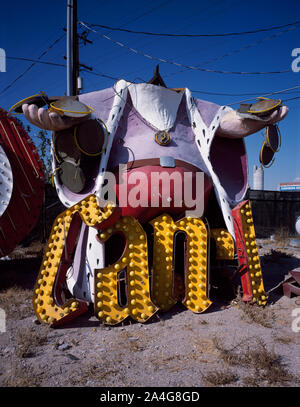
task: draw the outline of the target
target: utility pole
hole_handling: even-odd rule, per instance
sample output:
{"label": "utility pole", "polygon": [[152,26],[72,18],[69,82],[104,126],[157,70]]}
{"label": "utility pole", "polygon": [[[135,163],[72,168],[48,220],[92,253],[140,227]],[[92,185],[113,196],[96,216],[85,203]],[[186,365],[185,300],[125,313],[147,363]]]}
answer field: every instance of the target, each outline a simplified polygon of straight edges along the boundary
{"label": "utility pole", "polygon": [[83,68],[92,72],[93,68],[79,62],[79,40],[81,40],[84,45],[89,44],[93,44],[93,42],[87,38],[88,33],[85,31],[78,35],[77,32],[77,0],[67,0],[67,28],[63,27],[63,30],[67,32],[67,55],[63,57],[67,60],[67,96],[74,96],[78,95],[80,91],[83,87],[83,79],[79,77],[79,72],[81,66]]}
{"label": "utility pole", "polygon": [[78,94],[77,87],[77,79],[79,71],[78,56],[78,48],[77,25],[77,0],[67,0],[67,96],[74,96]]}

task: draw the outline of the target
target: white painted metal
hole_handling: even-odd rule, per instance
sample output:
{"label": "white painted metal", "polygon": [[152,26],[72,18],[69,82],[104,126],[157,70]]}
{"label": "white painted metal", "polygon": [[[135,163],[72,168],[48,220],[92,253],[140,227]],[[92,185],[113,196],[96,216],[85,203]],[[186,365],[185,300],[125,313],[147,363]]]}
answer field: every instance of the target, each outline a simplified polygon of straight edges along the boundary
{"label": "white painted metal", "polygon": [[0,216],[2,216],[9,204],[11,197],[13,189],[13,175],[10,163],[2,147],[0,145]]}
{"label": "white painted metal", "polygon": [[159,130],[168,130],[173,127],[177,116],[178,108],[182,98],[183,94],[179,94],[166,88],[158,86],[154,86],[151,84],[142,83],[140,84],[131,84],[128,88],[132,101],[134,107],[141,116],[155,128]]}
{"label": "white painted metal", "polygon": [[299,216],[296,218],[295,227],[297,234],[299,234],[300,236],[300,216]]}
{"label": "white painted metal", "polygon": [[94,302],[94,276],[95,270],[100,269],[105,267],[104,248],[104,244],[99,242],[96,236],[98,231],[94,228],[88,226],[88,238],[86,244],[87,245],[77,246],[76,252],[78,251],[79,256],[85,256],[85,260],[82,265],[76,273],[75,275],[73,266],[68,269],[67,276],[67,286],[72,295],[77,298],[92,303]]}
{"label": "white painted metal", "polygon": [[[221,208],[224,220],[228,230],[234,239],[235,237],[231,212],[231,205],[235,206],[236,202],[231,200],[221,183],[210,162],[210,150],[216,131],[223,116],[230,111],[232,111],[232,109],[226,106],[222,106],[217,112],[209,127],[206,126],[194,102],[194,100],[189,89],[186,89],[187,111],[188,115],[195,137],[196,144],[199,150],[199,152],[205,163],[213,182],[217,199]],[[192,126],[192,122],[196,124],[196,126]]]}
{"label": "white painted metal", "polygon": [[[108,144],[106,150],[101,156],[98,175],[96,181],[94,192],[97,196],[101,196],[100,191],[104,181],[105,181],[105,172],[115,134],[117,130],[119,121],[122,116],[127,97],[127,81],[121,80],[114,85],[115,95],[113,105],[106,123],[109,134]],[[57,165],[54,150],[54,135],[52,138],[51,154],[52,160],[52,169],[54,176],[54,180],[59,199],[60,199],[63,204],[68,207],[75,205],[79,200],[84,199],[85,195],[78,195],[74,194],[74,198],[70,199],[64,194],[61,182],[57,172]]]}

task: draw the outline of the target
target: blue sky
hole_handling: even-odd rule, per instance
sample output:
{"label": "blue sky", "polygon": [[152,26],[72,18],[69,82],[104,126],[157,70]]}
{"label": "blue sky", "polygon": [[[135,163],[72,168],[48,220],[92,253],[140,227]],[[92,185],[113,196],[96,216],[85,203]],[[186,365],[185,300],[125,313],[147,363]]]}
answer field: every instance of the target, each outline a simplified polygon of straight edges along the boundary
{"label": "blue sky", "polygon": [[[286,74],[245,75],[223,74],[188,70],[166,63],[160,63],[160,72],[168,87],[188,87],[196,97],[236,108],[241,100],[254,96],[242,95],[249,93],[259,95],[300,85],[300,73],[291,72],[292,54],[293,48],[300,48],[300,24],[295,28],[283,33],[284,29],[239,36],[204,38],[177,38],[153,37],[95,28],[101,34],[106,34],[113,39],[146,54],[186,65],[226,71],[274,71],[291,70]],[[145,0],[119,1],[86,1],[78,0],[78,20],[139,31],[183,34],[209,34],[248,31],[282,25],[300,20],[300,2],[296,0],[277,0],[254,3],[237,0],[154,0],[150,2]],[[38,1],[17,1],[4,3],[1,8],[0,47],[5,50],[7,56],[36,59],[63,33],[62,28],[66,26],[66,0]],[[88,38],[93,41],[92,45],[80,46],[80,62],[93,68],[93,72],[137,82],[150,80],[158,62],[133,53],[94,33],[90,33]],[[6,72],[0,72],[0,106],[6,110],[20,99],[43,90],[50,95],[63,95],[66,91],[66,71],[64,67],[37,64],[4,92],[2,91],[29,67],[30,62],[8,59]],[[280,125],[282,136],[282,147],[272,167],[265,170],[265,188],[275,190],[280,182],[290,182],[300,178],[300,98],[286,102],[291,112]],[[252,186],[253,165],[258,164],[259,151],[263,141],[263,136],[261,131],[248,137],[246,142],[249,168],[249,181]],[[81,72],[84,82],[84,93],[113,86],[114,80],[85,72]],[[41,60],[65,65],[66,41],[63,37]],[[282,100],[300,96],[300,89],[281,95]],[[223,93],[227,95],[211,95],[200,92]]]}

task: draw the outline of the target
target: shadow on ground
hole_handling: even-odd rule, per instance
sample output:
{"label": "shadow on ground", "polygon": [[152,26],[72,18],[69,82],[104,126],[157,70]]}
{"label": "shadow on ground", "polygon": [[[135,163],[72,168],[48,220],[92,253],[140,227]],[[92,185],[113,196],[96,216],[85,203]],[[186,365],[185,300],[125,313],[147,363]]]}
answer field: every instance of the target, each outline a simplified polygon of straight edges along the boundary
{"label": "shadow on ground", "polygon": [[12,287],[17,287],[25,289],[33,289],[39,270],[42,261],[42,257],[35,258],[19,259],[7,260],[9,261],[4,260],[0,261],[0,283],[1,291]]}
{"label": "shadow on ground", "polygon": [[292,255],[285,255],[279,252],[277,255],[275,251],[274,253],[265,255],[261,257],[261,263],[262,267],[264,284],[266,292],[272,291],[270,293],[269,299],[276,303],[283,295],[282,287],[275,289],[279,284],[285,280],[290,271],[300,267],[300,259]]}

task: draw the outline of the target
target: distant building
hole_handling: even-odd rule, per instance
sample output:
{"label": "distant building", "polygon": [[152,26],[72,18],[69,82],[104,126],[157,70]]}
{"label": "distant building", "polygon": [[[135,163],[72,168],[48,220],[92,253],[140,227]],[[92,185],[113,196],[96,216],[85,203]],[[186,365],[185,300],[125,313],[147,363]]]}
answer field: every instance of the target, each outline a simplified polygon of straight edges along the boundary
{"label": "distant building", "polygon": [[281,191],[300,191],[300,182],[291,182],[289,183],[280,183],[278,188],[280,192]]}

